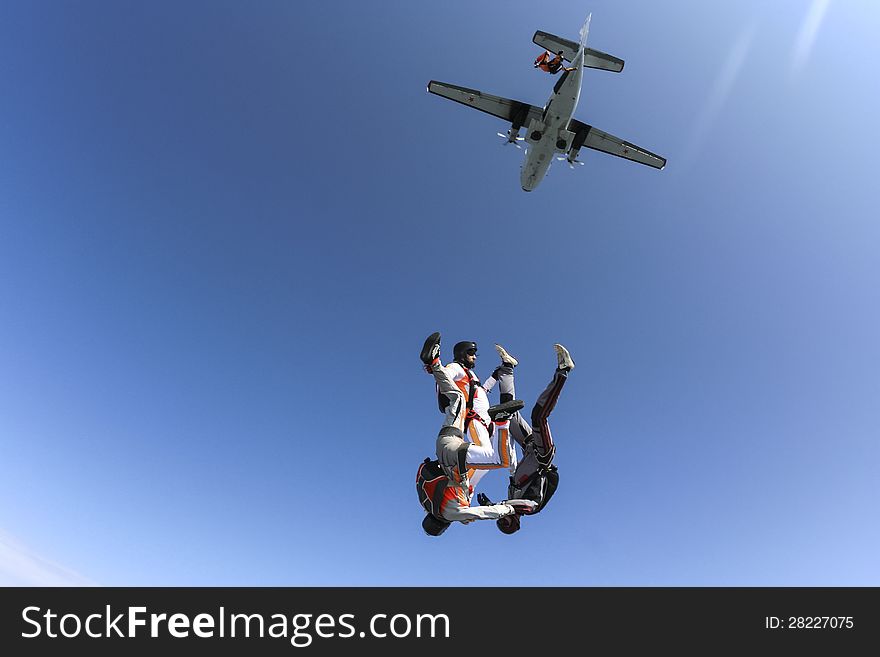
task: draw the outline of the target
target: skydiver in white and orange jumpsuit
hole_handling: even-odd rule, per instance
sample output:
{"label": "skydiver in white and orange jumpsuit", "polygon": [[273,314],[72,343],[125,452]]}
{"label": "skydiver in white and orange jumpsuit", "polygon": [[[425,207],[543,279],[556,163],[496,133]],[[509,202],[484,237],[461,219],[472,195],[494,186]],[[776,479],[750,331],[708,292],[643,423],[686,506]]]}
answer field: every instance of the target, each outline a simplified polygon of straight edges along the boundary
{"label": "skydiver in white and orange jumpsuit", "polygon": [[[441,519],[427,515],[422,525],[430,535],[440,535],[452,521],[469,522],[479,519],[497,519],[518,513],[528,513],[537,505],[530,500],[519,500],[491,505],[470,506],[474,484],[488,469],[515,468],[515,453],[509,442],[509,420],[492,421],[486,393],[471,370],[476,361],[476,346],[471,343],[459,343],[456,347],[458,361],[443,367],[439,358],[440,335],[435,333],[426,340],[421,356],[427,370],[433,374],[445,412],[443,424],[436,443],[437,458],[447,477],[446,487],[441,505]],[[467,408],[470,395],[473,394],[473,409],[469,412]],[[493,413],[499,410],[505,411],[506,407],[497,406],[492,409]],[[470,439],[465,441],[465,430]]]}

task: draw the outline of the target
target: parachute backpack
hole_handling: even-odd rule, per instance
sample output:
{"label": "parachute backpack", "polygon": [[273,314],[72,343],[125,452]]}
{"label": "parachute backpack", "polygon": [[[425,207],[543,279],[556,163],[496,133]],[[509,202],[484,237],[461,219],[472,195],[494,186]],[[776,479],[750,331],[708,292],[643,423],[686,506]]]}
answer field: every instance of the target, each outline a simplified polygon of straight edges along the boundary
{"label": "parachute backpack", "polygon": [[443,518],[441,508],[448,481],[447,477],[437,459],[425,458],[418,468],[416,480],[416,488],[420,503],[427,513],[421,525],[426,533],[432,536],[439,536],[446,530],[451,523]]}
{"label": "parachute backpack", "polygon": [[[542,468],[533,473],[518,484],[511,476],[508,492],[509,500],[530,500],[538,504],[530,514],[538,514],[546,505],[557,489],[559,481],[558,469],[554,464],[546,468]],[[501,533],[512,534],[518,531],[521,525],[519,514],[502,517],[496,520],[496,524]]]}
{"label": "parachute backpack", "polygon": [[512,478],[508,489],[509,499],[525,499],[535,501],[538,505],[533,513],[538,513],[544,508],[557,489],[559,481],[558,468],[554,465],[550,465],[547,469],[543,468],[534,473],[527,479],[517,485]]}

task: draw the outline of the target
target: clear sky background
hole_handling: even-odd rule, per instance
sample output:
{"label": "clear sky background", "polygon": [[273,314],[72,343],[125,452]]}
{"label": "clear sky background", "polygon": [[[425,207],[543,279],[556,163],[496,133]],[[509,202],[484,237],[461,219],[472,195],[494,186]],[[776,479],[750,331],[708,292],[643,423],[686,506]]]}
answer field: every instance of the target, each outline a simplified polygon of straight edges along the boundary
{"label": "clear sky background", "polygon": [[[51,2],[27,0],[0,7],[0,583],[132,585],[880,585],[880,477],[880,218],[877,209],[880,5],[873,0],[557,2],[537,13],[533,2]],[[509,537],[489,522],[453,526],[441,539],[424,536],[413,482],[417,465],[432,452],[441,417],[417,355],[426,334],[443,331],[445,360],[458,339],[479,342],[478,374],[485,377],[498,363],[491,344],[499,341],[520,359],[518,394],[531,404],[556,366],[552,343],[567,344],[577,364],[552,419],[562,483],[550,506]],[[501,144],[502,122],[426,93],[431,78],[543,105],[555,79],[532,68],[536,28],[573,38],[591,10],[590,46],[626,59],[622,74],[587,70],[576,118],[669,158],[664,172],[584,149],[578,170],[556,162],[537,192],[519,190],[521,152]],[[480,487],[496,499],[504,496],[506,476],[492,472]]]}

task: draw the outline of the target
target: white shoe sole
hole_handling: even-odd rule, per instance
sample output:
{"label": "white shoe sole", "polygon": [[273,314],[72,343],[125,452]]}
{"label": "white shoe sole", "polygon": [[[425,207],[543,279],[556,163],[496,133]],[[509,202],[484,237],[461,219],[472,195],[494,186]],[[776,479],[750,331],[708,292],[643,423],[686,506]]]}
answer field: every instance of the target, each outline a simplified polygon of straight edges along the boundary
{"label": "white shoe sole", "polygon": [[559,369],[567,368],[571,370],[574,369],[575,365],[567,349],[560,344],[554,344],[554,349],[556,350]]}
{"label": "white shoe sole", "polygon": [[504,364],[510,365],[514,367],[518,365],[518,361],[507,352],[501,345],[495,344],[495,348]]}

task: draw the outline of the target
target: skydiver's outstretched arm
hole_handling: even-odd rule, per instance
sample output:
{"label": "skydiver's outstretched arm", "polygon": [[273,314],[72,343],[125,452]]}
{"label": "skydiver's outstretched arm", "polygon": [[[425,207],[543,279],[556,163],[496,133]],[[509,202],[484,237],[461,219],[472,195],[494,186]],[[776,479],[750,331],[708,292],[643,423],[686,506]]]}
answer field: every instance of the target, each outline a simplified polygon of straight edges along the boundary
{"label": "skydiver's outstretched arm", "polygon": [[463,431],[466,409],[463,395],[444,368],[439,358],[440,342],[441,338],[440,333],[436,332],[427,338],[421,352],[420,357],[427,371],[434,376],[439,395],[446,400],[444,419],[436,441],[436,453],[439,464],[452,484],[461,488],[463,495],[467,495],[469,485],[465,460],[468,447],[463,438]]}
{"label": "skydiver's outstretched arm", "polygon": [[466,410],[464,397],[461,391],[451,378],[438,357],[431,363],[430,368],[437,386],[438,394],[447,401],[443,427],[457,427],[459,431],[463,429]]}
{"label": "skydiver's outstretched arm", "polygon": [[467,523],[477,520],[490,519],[496,519],[510,515],[519,514],[527,514],[533,512],[537,505],[533,500],[506,500],[497,504],[461,507],[449,507],[444,513],[444,518],[449,521],[456,521]]}

